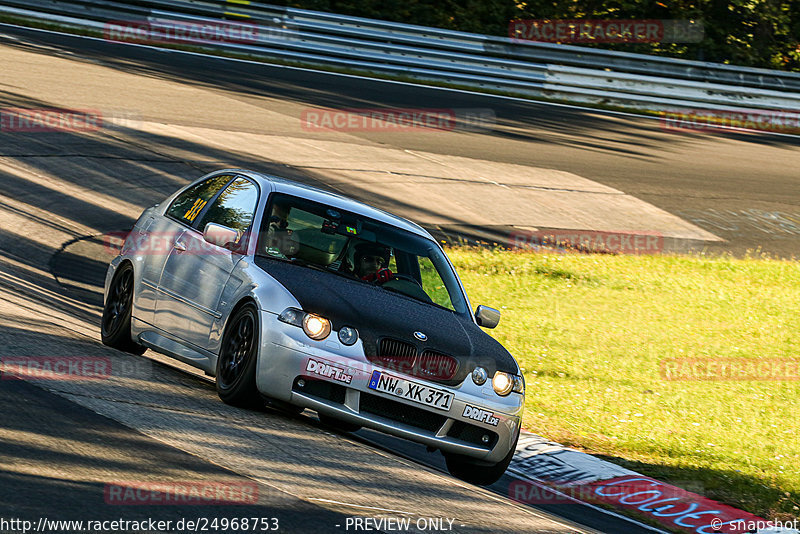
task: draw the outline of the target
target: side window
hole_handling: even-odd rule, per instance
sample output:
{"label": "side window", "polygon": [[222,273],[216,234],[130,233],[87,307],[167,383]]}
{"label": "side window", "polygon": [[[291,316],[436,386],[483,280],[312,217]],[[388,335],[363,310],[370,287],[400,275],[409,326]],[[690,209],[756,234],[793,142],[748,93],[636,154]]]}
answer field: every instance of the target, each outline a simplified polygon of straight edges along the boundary
{"label": "side window", "polygon": [[208,223],[216,223],[240,232],[240,236],[249,229],[253,219],[258,199],[258,188],[251,182],[243,178],[237,178],[222,192],[204,214],[197,228],[202,231]]}
{"label": "side window", "polygon": [[285,257],[293,257],[322,266],[330,266],[340,254],[347,241],[347,237],[322,231],[326,219],[319,214],[308,211],[301,207],[291,205],[279,197],[272,204],[269,219],[269,226],[263,237],[264,241],[261,250],[272,256]]}
{"label": "side window", "polygon": [[423,256],[419,256],[419,264],[423,290],[431,299],[434,303],[451,310],[455,310],[450,298],[449,293],[439,273],[430,258]]}
{"label": "side window", "polygon": [[192,225],[200,213],[206,206],[209,200],[230,181],[231,176],[216,176],[197,184],[178,195],[168,209],[166,215],[188,225]]}

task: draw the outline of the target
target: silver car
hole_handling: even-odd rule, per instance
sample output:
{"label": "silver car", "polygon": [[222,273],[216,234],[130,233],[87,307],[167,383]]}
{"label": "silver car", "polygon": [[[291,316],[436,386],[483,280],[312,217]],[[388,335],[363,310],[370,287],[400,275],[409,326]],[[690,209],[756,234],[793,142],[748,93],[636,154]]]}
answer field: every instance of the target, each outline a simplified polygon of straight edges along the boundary
{"label": "silver car", "polygon": [[443,453],[452,475],[477,484],[491,484],[500,478],[511,461],[519,434],[524,401],[524,382],[514,357],[478,326],[493,328],[500,318],[499,311],[479,305],[474,314],[459,278],[439,244],[421,226],[354,200],[272,176],[234,168],[210,173],[143,212],[107,271],[101,331],[104,344],[141,355],[147,347],[192,365],[215,377],[219,397],[228,404],[260,408],[266,403],[288,410],[314,409],[323,423],[347,432],[366,427],[421,443]]}

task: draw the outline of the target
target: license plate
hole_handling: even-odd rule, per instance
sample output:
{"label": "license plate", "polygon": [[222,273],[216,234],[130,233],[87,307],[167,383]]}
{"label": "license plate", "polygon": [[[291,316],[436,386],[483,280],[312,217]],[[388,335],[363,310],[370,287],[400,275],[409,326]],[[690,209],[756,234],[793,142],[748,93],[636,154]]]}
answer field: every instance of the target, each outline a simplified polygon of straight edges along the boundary
{"label": "license plate", "polygon": [[449,392],[433,388],[411,381],[389,375],[380,371],[374,371],[371,377],[368,388],[385,393],[423,405],[432,407],[449,412],[453,395]]}

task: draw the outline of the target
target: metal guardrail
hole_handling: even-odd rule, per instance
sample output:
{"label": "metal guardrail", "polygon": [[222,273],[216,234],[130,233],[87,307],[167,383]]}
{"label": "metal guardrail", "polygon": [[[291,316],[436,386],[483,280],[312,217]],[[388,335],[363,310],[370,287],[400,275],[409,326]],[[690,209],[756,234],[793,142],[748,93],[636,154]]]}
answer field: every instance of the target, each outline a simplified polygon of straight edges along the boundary
{"label": "metal guardrail", "polygon": [[639,108],[778,109],[788,111],[800,111],[800,74],[667,58],[565,45],[532,42],[432,28],[235,0],[0,0],[0,12],[100,30],[112,21],[157,21],[178,20],[197,23],[217,22],[221,19],[259,24],[258,38],[250,42],[214,42],[201,45],[254,56],[260,56],[388,73],[426,80],[448,81],[466,86],[582,102],[601,102]]}

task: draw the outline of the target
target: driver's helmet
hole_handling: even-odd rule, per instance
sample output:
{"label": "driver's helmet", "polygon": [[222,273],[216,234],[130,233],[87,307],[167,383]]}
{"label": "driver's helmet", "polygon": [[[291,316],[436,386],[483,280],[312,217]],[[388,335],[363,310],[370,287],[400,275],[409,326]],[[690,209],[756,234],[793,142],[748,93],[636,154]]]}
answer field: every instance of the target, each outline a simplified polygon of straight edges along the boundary
{"label": "driver's helmet", "polygon": [[376,243],[361,243],[355,246],[353,254],[353,265],[358,266],[363,257],[370,256],[376,256],[382,258],[383,262],[382,267],[384,268],[388,267],[390,259],[391,252],[390,248]]}
{"label": "driver's helmet", "polygon": [[389,260],[391,256],[391,248],[375,243],[359,243],[355,248],[353,255],[353,260],[358,266],[358,262],[365,256],[380,256],[383,260],[383,267],[389,267]]}

